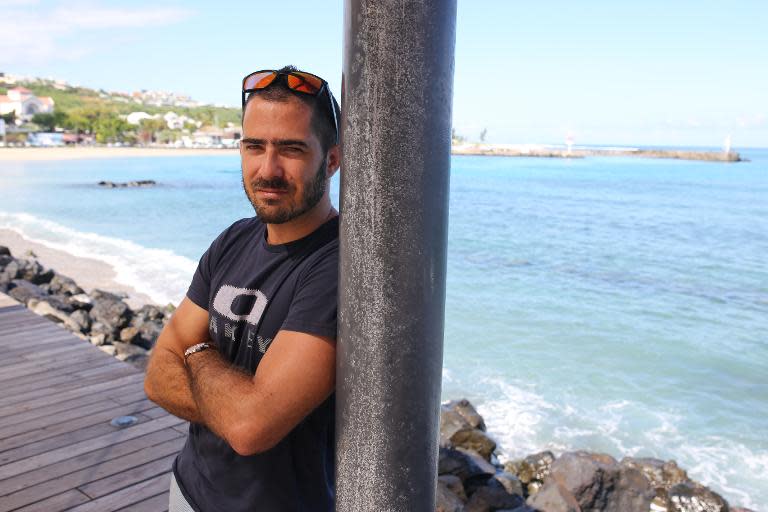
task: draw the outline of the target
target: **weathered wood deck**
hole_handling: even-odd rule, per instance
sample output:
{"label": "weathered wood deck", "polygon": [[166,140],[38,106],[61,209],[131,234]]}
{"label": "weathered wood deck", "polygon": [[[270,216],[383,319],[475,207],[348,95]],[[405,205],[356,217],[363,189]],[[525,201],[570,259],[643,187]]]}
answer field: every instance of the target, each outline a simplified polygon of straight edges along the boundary
{"label": "weathered wood deck", "polygon": [[[141,511],[154,512],[167,510],[171,463],[186,439],[187,423],[169,414],[148,400],[143,391],[143,372],[114,358],[50,321],[31,312],[0,293],[0,512],[11,511]],[[136,416],[138,423],[121,429],[110,424],[111,419],[126,415]]]}

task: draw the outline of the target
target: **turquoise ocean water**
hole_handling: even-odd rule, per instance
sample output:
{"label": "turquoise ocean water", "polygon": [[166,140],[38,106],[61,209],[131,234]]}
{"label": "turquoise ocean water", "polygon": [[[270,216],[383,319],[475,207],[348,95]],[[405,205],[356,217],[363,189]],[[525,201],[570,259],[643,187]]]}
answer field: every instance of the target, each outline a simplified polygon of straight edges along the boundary
{"label": "turquoise ocean water", "polygon": [[[750,162],[735,164],[622,158],[560,159],[453,157],[452,172],[443,398],[467,397],[477,405],[507,458],[542,450],[590,449],[612,454],[674,458],[695,477],[725,495],[732,503],[768,511],[768,359],[768,150],[745,150]],[[10,228],[34,240],[79,255],[99,258],[116,267],[118,279],[150,295],[156,302],[177,302],[183,296],[198,259],[213,238],[234,220],[253,214],[241,190],[238,159],[234,155],[46,162],[0,162],[0,228]],[[94,184],[100,180],[155,179],[160,185],[144,189],[101,189]]]}

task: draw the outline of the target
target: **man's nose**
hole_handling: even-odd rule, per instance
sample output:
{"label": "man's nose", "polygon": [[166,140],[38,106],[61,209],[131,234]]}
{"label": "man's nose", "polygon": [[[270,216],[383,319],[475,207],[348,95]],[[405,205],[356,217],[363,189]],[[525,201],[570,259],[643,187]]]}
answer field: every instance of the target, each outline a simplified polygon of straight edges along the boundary
{"label": "man's nose", "polygon": [[259,176],[266,179],[284,175],[279,153],[276,148],[268,147],[264,154],[259,171]]}

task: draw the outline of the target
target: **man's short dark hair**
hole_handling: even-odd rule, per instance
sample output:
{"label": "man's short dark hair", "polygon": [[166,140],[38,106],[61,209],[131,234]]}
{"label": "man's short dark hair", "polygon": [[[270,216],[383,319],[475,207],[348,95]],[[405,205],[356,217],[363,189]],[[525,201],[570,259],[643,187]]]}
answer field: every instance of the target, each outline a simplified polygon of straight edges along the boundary
{"label": "man's short dark hair", "polygon": [[[312,129],[320,141],[321,147],[324,152],[337,143],[337,134],[334,128],[334,122],[328,106],[328,99],[326,95],[330,94],[329,85],[317,96],[295,92],[288,88],[285,79],[281,77],[266,88],[249,93],[244,106],[242,116],[244,117],[246,107],[252,97],[258,96],[268,101],[284,102],[293,97],[297,98],[312,109],[312,117],[311,121]],[[299,71],[295,66],[287,65],[277,71],[281,73],[286,73]],[[340,106],[332,96],[337,121],[340,123],[341,115]]]}

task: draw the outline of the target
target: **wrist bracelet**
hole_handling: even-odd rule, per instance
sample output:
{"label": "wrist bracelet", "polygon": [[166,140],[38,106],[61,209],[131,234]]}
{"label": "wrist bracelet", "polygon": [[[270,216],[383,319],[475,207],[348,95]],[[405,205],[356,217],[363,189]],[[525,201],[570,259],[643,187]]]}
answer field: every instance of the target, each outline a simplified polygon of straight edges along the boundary
{"label": "wrist bracelet", "polygon": [[185,365],[188,357],[192,354],[211,348],[215,348],[215,345],[207,342],[203,342],[194,345],[190,347],[185,351],[184,355],[184,359]]}

